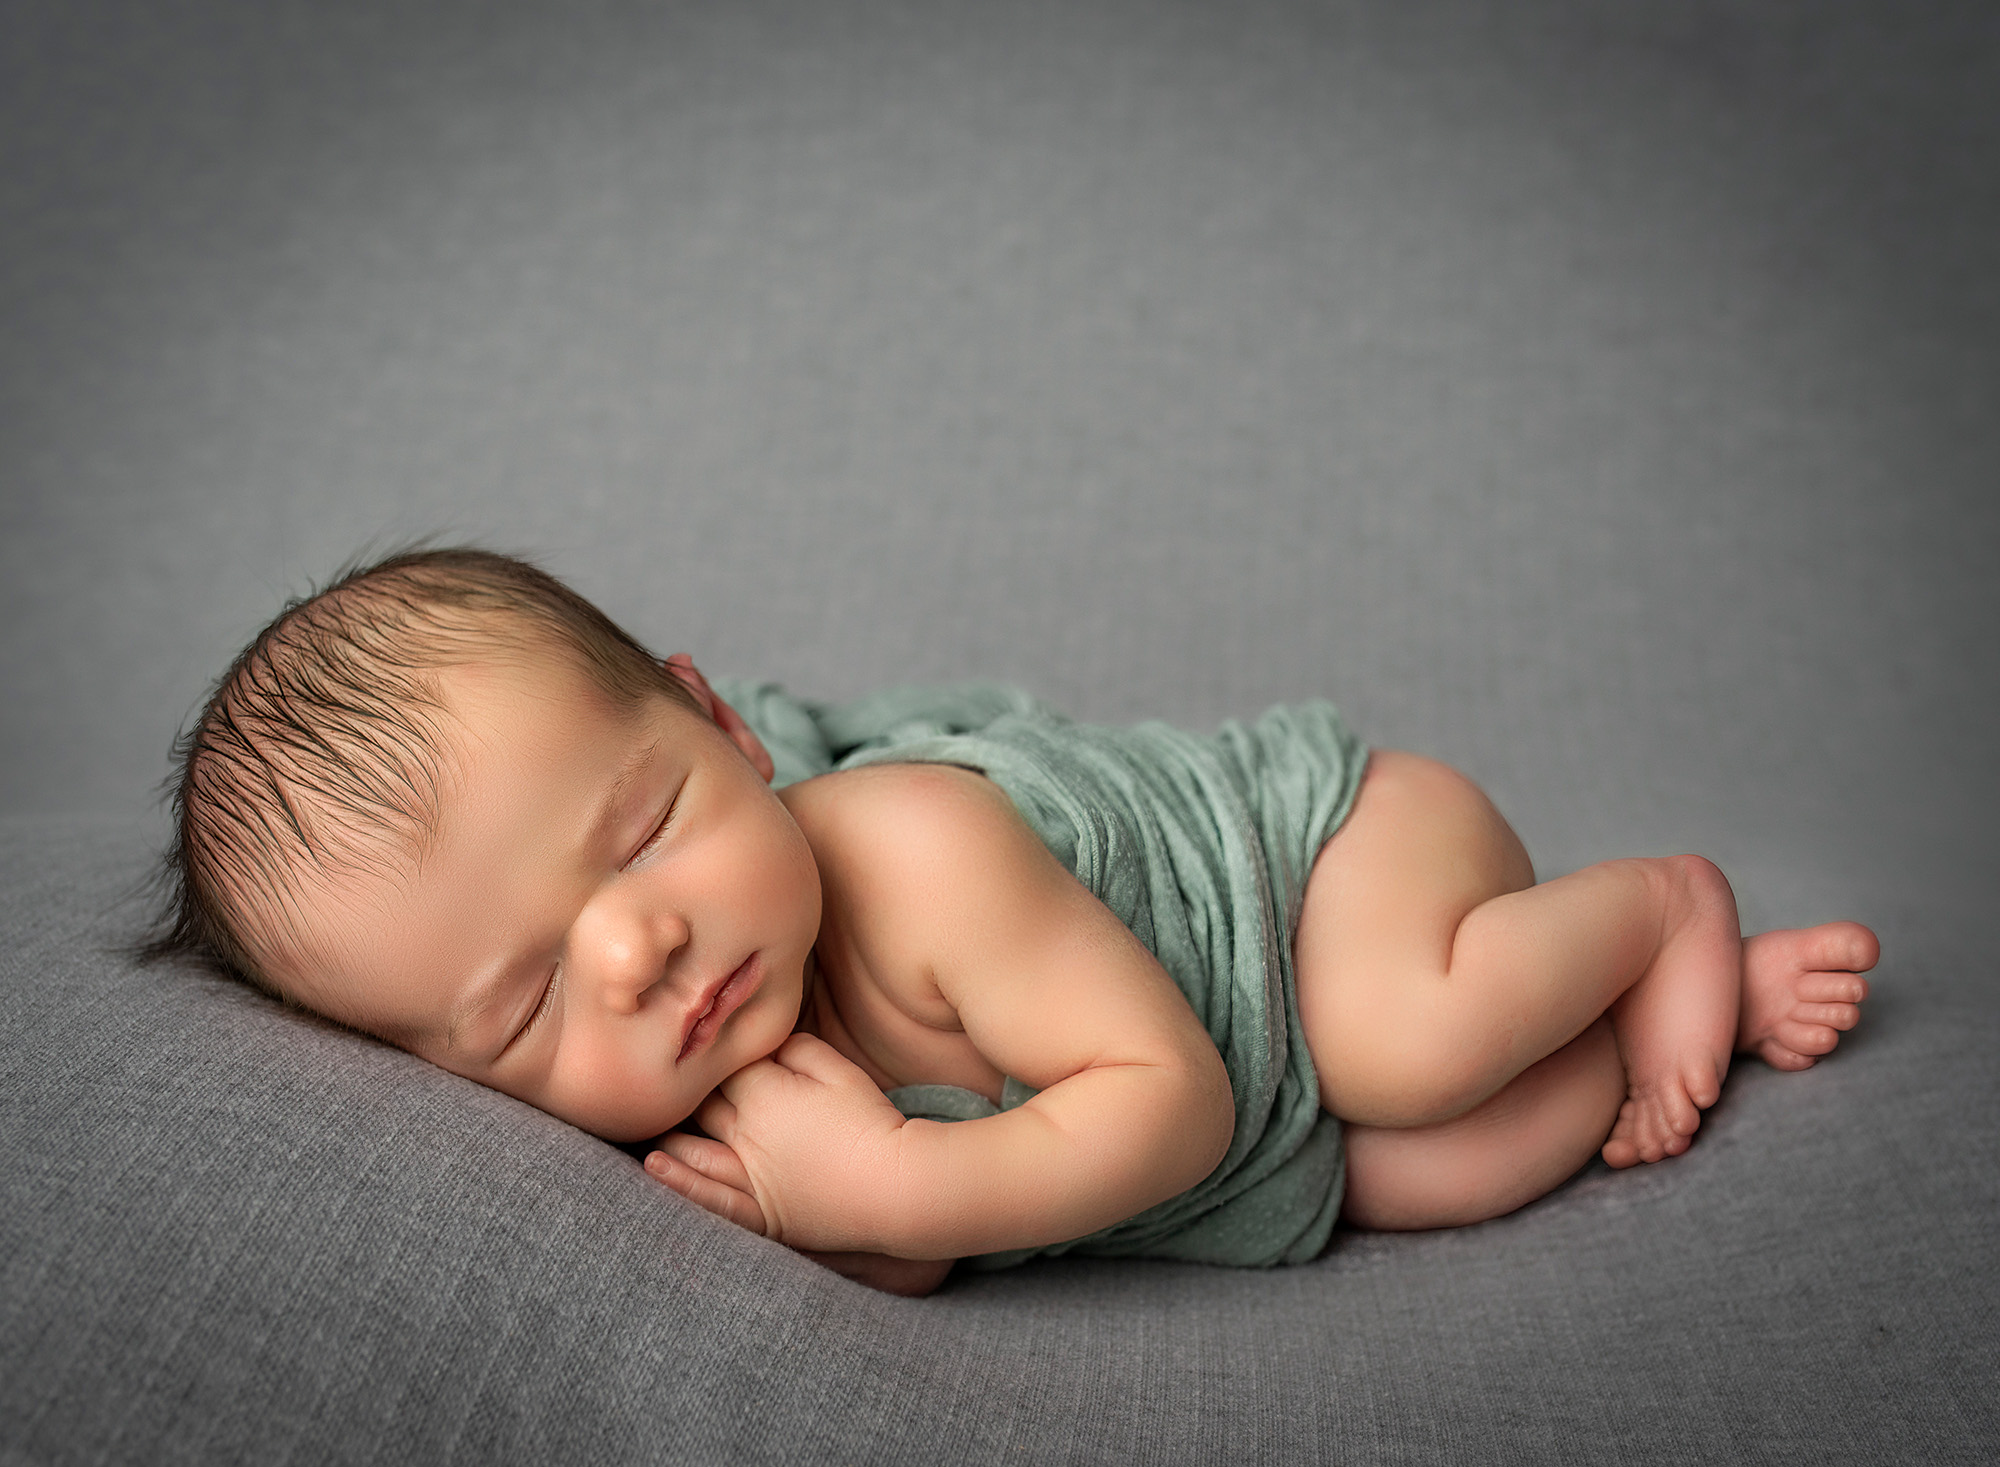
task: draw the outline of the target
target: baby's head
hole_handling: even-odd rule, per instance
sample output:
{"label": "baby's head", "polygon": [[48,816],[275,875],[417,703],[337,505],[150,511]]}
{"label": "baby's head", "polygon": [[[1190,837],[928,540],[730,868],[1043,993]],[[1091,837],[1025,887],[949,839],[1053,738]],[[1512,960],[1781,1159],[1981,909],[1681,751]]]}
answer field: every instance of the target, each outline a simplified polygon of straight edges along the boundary
{"label": "baby's head", "polygon": [[473,549],[406,552],[352,573],[283,613],[238,657],[180,746],[169,915],[156,952],[199,952],[263,988],[618,1141],[644,1139],[681,1120],[727,1074],[778,1047],[795,1023],[821,895],[806,839],[768,783],[771,765],[762,744],[683,656],[660,662],[569,588],[525,562]]}

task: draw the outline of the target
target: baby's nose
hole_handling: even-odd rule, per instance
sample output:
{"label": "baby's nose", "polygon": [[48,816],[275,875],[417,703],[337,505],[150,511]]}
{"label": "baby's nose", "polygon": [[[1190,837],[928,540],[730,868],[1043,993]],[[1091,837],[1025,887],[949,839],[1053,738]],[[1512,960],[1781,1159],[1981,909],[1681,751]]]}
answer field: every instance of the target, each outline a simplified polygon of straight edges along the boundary
{"label": "baby's nose", "polygon": [[604,933],[600,954],[605,1002],[618,1013],[635,1012],[648,992],[664,980],[672,964],[673,955],[687,943],[688,931],[685,922],[654,919],[619,923]]}
{"label": "baby's nose", "polygon": [[615,1013],[636,1012],[646,992],[662,977],[663,967],[653,956],[638,949],[629,947],[609,956],[603,967],[602,995],[605,1002]]}

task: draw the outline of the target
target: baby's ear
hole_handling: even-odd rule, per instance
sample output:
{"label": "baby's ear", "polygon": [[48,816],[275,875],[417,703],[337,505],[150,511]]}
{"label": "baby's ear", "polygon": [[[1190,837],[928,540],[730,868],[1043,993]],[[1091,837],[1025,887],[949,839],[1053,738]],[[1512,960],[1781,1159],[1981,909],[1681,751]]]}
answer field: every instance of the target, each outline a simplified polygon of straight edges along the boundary
{"label": "baby's ear", "polygon": [[664,668],[689,690],[702,710],[740,749],[767,782],[774,777],[774,761],[759,737],[732,707],[715,693],[687,653],[676,653],[665,660]]}

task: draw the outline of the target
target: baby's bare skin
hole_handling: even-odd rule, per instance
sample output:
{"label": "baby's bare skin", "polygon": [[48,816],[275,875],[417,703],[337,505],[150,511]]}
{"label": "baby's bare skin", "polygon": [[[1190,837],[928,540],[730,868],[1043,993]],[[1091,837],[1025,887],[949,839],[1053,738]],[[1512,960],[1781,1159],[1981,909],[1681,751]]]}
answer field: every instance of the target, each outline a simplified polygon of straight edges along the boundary
{"label": "baby's bare skin", "polygon": [[1610,1010],[1629,1089],[1603,1153],[1608,1164],[1620,1166],[1657,1161],[1685,1150],[1699,1124],[1699,1111],[1716,1103],[1732,1052],[1741,990],[1741,943],[1733,894],[1718,868],[1703,858],[1688,856],[1648,864],[1658,888],[1660,940],[1651,965]]}
{"label": "baby's bare skin", "polygon": [[1718,1100],[1732,1050],[1755,1053],[1775,1068],[1792,1071],[1808,1068],[1837,1045],[1840,1032],[1855,1027],[1868,984],[1858,975],[1875,964],[1880,947],[1870,930],[1850,921],[1739,938],[1734,897],[1720,870],[1699,857],[1680,857],[1666,871],[1661,951],[1651,968],[1611,1010],[1629,1090],[1601,1154],[1613,1168],[1658,1161],[1686,1151],[1706,1109]]}
{"label": "baby's bare skin", "polygon": [[1880,945],[1873,933],[1859,923],[1837,922],[1809,929],[1767,932],[1743,943],[1743,989],[1736,1047],[1783,1071],[1809,1068],[1838,1044],[1839,1033],[1855,1027],[1870,985],[1860,976],[1879,960]]}
{"label": "baby's bare skin", "polygon": [[1866,928],[1851,922],[1740,939],[1734,897],[1718,868],[1697,855],[1609,861],[1538,885],[1518,839],[1479,789],[1447,766],[1406,752],[1377,751],[1351,816],[1314,866],[1296,944],[1300,1008],[1327,1108],[1349,1123],[1349,1220],[1382,1228],[1464,1223],[1511,1210],[1547,1190],[1599,1150],[1613,1167],[1660,1160],[1686,1150],[1704,1108],[1715,1104],[1734,1049],[1750,1049],[1780,1069],[1804,1069],[1854,1025],[1878,947]]}

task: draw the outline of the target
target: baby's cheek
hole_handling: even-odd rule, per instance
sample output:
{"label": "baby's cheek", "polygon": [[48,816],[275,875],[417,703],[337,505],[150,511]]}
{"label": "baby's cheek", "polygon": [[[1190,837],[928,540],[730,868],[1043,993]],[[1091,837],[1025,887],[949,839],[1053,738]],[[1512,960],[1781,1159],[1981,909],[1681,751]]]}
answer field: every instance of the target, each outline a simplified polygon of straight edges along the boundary
{"label": "baby's cheek", "polygon": [[663,1132],[676,1123],[660,1093],[656,1074],[653,1086],[642,1085],[638,1067],[630,1057],[579,1043],[565,1046],[538,1093],[520,1097],[562,1120],[606,1139],[626,1143]]}

